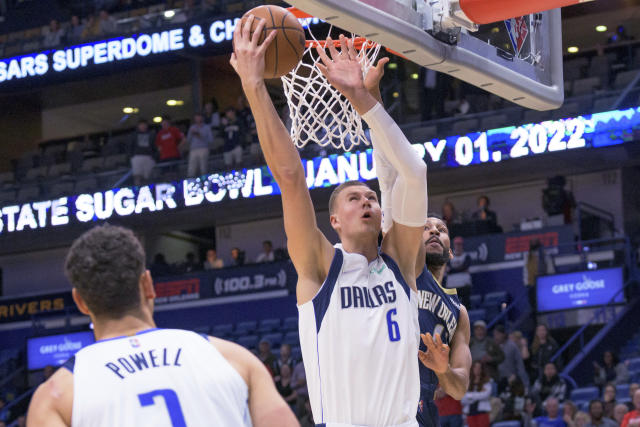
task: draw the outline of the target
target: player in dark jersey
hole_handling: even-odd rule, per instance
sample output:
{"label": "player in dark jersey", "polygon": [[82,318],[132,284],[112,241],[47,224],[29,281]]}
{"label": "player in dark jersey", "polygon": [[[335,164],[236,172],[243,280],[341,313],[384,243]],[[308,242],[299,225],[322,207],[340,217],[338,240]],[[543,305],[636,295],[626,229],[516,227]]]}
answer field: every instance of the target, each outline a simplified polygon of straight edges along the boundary
{"label": "player in dark jersey", "polygon": [[421,393],[417,416],[418,423],[424,427],[436,427],[440,426],[438,410],[434,402],[434,394],[439,384],[443,391],[455,399],[460,400],[467,390],[472,359],[469,348],[470,326],[467,310],[459,301],[455,289],[446,289],[441,285],[443,280],[447,263],[453,256],[447,226],[441,219],[430,217],[426,222],[423,237],[423,244],[418,260],[416,276],[417,282],[421,341],[419,354]]}

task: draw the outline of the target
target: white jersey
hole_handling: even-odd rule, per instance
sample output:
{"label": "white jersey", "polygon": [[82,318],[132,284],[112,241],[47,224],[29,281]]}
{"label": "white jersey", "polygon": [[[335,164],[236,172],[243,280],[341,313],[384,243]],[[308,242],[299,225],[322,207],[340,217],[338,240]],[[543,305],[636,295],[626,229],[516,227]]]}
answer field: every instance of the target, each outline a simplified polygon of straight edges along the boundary
{"label": "white jersey", "polygon": [[243,378],[205,337],[191,331],[168,329],[149,329],[130,337],[121,337],[103,340],[82,349],[65,366],[72,371],[74,380],[72,419],[72,427],[117,427],[151,426],[155,427],[236,426],[250,426],[251,422],[248,410],[248,388]]}
{"label": "white jersey", "polygon": [[381,254],[370,264],[363,255],[345,252],[338,243],[327,278],[313,300],[299,306],[300,340],[314,422],[328,426],[417,426],[416,417],[420,391],[418,360],[419,333],[417,295],[405,282],[396,263],[387,255]]}

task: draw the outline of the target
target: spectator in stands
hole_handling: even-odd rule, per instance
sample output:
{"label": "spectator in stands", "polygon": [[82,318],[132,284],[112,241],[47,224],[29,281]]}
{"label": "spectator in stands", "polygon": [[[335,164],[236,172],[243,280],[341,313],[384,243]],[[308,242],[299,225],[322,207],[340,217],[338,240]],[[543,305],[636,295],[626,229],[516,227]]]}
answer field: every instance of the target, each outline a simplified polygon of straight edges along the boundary
{"label": "spectator in stands", "polygon": [[522,423],[524,427],[530,427],[535,423],[534,419],[542,415],[542,413],[538,399],[534,396],[528,395],[525,401],[525,412]]}
{"label": "spectator in stands", "polygon": [[621,427],[636,427],[640,426],[640,389],[636,389],[633,395],[632,401],[634,408],[627,413],[624,417],[622,422]]}
{"label": "spectator in stands", "polygon": [[450,201],[445,201],[442,207],[442,219],[446,224],[449,229],[453,224],[458,224],[462,222],[462,220],[459,214],[456,210],[454,204]]}
{"label": "spectator in stands", "polygon": [[301,427],[314,427],[316,426],[312,413],[309,399],[306,399],[305,404],[305,411],[304,415],[300,418]]}
{"label": "spectator in stands", "polygon": [[160,277],[167,276],[172,274],[172,270],[170,265],[166,261],[165,256],[161,253],[157,253],[154,257],[152,264],[150,266],[150,271],[153,277]]}
{"label": "spectator in stands", "polygon": [[60,28],[59,22],[55,19],[52,19],[49,24],[49,25],[43,32],[43,43],[42,41],[44,47],[54,47],[60,45],[64,36],[64,30]]}
{"label": "spectator in stands", "polygon": [[78,43],[82,40],[82,36],[84,31],[84,26],[81,22],[79,16],[74,14],[71,18],[70,22],[70,26],[67,28],[65,36],[66,43],[70,44],[74,44]]}
{"label": "spectator in stands", "polygon": [[481,195],[477,200],[477,209],[472,215],[472,219],[475,221],[485,221],[492,224],[497,224],[497,216],[495,212],[489,209],[490,205],[490,199],[485,195]]}
{"label": "spectator in stands", "polygon": [[490,400],[492,390],[491,379],[485,369],[485,365],[480,361],[477,360],[473,362],[470,373],[469,388],[467,392],[460,401],[463,406],[463,411],[467,416],[467,423],[468,427],[489,427],[491,407]]}
{"label": "spectator in stands", "polygon": [[625,27],[622,25],[618,25],[614,34],[611,35],[608,40],[608,43],[611,44],[623,42],[633,40],[633,37],[628,34]]}
{"label": "spectator in stands", "polygon": [[271,344],[267,339],[262,339],[258,345],[258,356],[270,372],[272,376],[275,376],[277,369],[277,360],[271,351]]}
{"label": "spectator in stands", "polygon": [[503,421],[515,420],[523,422],[526,418],[526,410],[525,406],[526,400],[526,391],[525,383],[517,376],[514,375],[508,378],[508,382],[506,388],[500,393],[500,397],[504,404],[502,412],[503,413],[502,418]]}
{"label": "spectator in stands", "polygon": [[0,427],[6,427],[6,423],[4,421],[0,421]]}
{"label": "spectator in stands", "polygon": [[87,22],[85,23],[81,38],[84,40],[91,39],[95,38],[100,35],[100,24],[98,20],[92,15],[87,17]]}
{"label": "spectator in stands", "polygon": [[290,406],[295,413],[295,405],[297,400],[297,396],[291,380],[291,367],[288,365],[282,365],[280,373],[275,382],[277,390],[284,399]]}
{"label": "spectator in stands", "polygon": [[188,177],[194,177],[206,174],[208,171],[208,163],[209,151],[213,141],[213,137],[211,132],[211,128],[204,123],[204,116],[200,113],[194,114],[194,123],[191,125],[187,134],[187,141],[189,146],[188,173]]}
{"label": "spectator in stands", "polygon": [[563,420],[567,425],[569,427],[575,427],[575,421],[574,423],[575,416],[578,411],[577,407],[571,400],[566,400],[563,405]]}
{"label": "spectator in stands", "polygon": [[272,242],[270,240],[266,240],[264,241],[263,242],[263,252],[260,253],[256,259],[256,263],[273,262],[274,260],[274,254]]}
{"label": "spectator in stands", "polygon": [[221,121],[224,141],[223,152],[224,162],[226,166],[231,166],[242,162],[242,155],[241,132],[243,131],[240,120],[238,118],[235,110],[230,106],[225,112],[225,114]]}
{"label": "spectator in stands", "polygon": [[434,402],[438,410],[440,425],[442,427],[463,427],[463,416],[462,418],[463,409],[461,403],[444,392],[443,388],[439,387],[435,390]]}
{"label": "spectator in stands", "polygon": [[628,406],[629,411],[633,411],[635,409],[634,400],[633,401],[636,391],[640,389],[640,384],[636,383],[631,383],[629,387],[629,391],[630,401],[625,404]]}
{"label": "spectator in stands", "polygon": [[294,362],[291,356],[291,346],[288,344],[282,344],[280,348],[280,356],[277,362],[277,366],[279,373],[283,365],[287,365],[293,371]]}
{"label": "spectator in stands", "polygon": [[[624,362],[620,362],[616,354],[612,351],[608,350],[603,353],[602,366],[596,361],[593,362],[594,370],[594,384],[600,387],[608,383],[619,384],[626,384],[629,380],[629,373],[626,365]],[[613,387],[615,393],[615,386],[614,388]]]}
{"label": "spectator in stands", "polygon": [[566,423],[559,416],[559,401],[554,397],[552,396],[545,400],[544,405],[547,415],[535,418],[535,422],[537,427],[566,427]]}
{"label": "spectator in stands", "polygon": [[503,324],[498,324],[493,330],[493,337],[496,344],[499,345],[504,354],[504,361],[498,365],[499,383],[500,389],[505,386],[512,377],[517,377],[525,384],[529,384],[529,380],[519,348],[512,341],[508,339]]}
{"label": "spectator in stands", "polygon": [[603,397],[602,401],[604,409],[604,417],[611,419],[613,418],[613,414],[616,403],[617,405],[616,398],[616,386],[610,383],[604,387],[603,393]]}
{"label": "spectator in stands", "polygon": [[192,252],[187,252],[185,261],[181,266],[181,270],[186,273],[188,273],[196,271],[200,269],[200,265],[201,265],[196,259],[195,254]]}
{"label": "spectator in stands", "polygon": [[574,426],[577,427],[586,427],[591,421],[589,416],[588,413],[582,411],[578,411],[575,416],[574,419]]}
{"label": "spectator in stands", "polygon": [[447,96],[447,75],[427,68],[420,68],[420,75],[421,89],[420,91],[422,120],[427,121],[444,117],[445,113],[445,100]]}
{"label": "spectator in stands", "polygon": [[621,403],[617,403],[614,409],[613,419],[619,424],[617,425],[621,425],[625,415],[629,412],[629,408],[625,404]]}
{"label": "spectator in stands", "polygon": [[559,347],[556,341],[550,336],[546,325],[541,324],[536,327],[535,334],[530,350],[530,362],[533,378],[538,378],[540,377],[545,366],[558,351]]}
{"label": "spectator in stands", "polygon": [[256,124],[255,119],[250,109],[247,109],[247,113],[244,117],[244,128],[246,132],[245,139],[246,143],[249,148],[249,152],[252,157],[252,160],[255,161],[259,159],[262,154],[258,138],[257,128]]}
{"label": "spectator in stands", "polygon": [[566,184],[566,180],[564,176],[559,175],[548,179],[547,184],[547,188],[543,190],[542,206],[544,210],[550,217],[558,215],[563,215],[563,224],[572,224],[573,210],[575,209],[576,205],[574,197],[572,193],[564,188]]}
{"label": "spectator in stands", "polygon": [[221,121],[220,113],[218,111],[218,104],[216,98],[210,98],[212,99],[204,104],[203,112],[204,122],[211,128],[212,134],[214,137],[218,135],[220,129]]}
{"label": "spectator in stands", "polygon": [[484,368],[491,379],[498,380],[498,365],[504,361],[504,354],[499,345],[494,342],[487,334],[486,323],[482,320],[476,320],[473,324],[473,336],[471,337],[469,345],[473,361],[483,362]]}
{"label": "spectator in stands", "polygon": [[26,416],[24,415],[20,415],[13,424],[17,427],[26,427]]}
{"label": "spectator in stands", "polygon": [[207,250],[206,257],[204,264],[204,269],[206,270],[219,269],[224,267],[224,261],[220,258],[217,257],[217,253],[216,249],[211,249]]}
{"label": "spectator in stands", "polygon": [[548,362],[544,368],[543,375],[536,380],[533,386],[532,391],[533,394],[538,396],[541,401],[545,401],[549,397],[553,397],[557,399],[561,402],[565,400],[567,387],[566,383],[563,379],[559,377],[556,365],[552,362]]}
{"label": "spectator in stands", "polygon": [[529,364],[530,355],[529,350],[529,346],[526,337],[524,337],[521,331],[516,330],[509,333],[509,338],[519,349],[521,356],[526,368]]}
{"label": "spectator in stands", "polygon": [[589,413],[591,420],[587,427],[617,427],[617,424],[612,419],[605,417],[604,412],[604,406],[601,400],[595,399],[590,401],[589,406]]}
{"label": "spectator in stands", "polygon": [[531,239],[529,242],[529,250],[524,256],[525,262],[523,270],[523,281],[527,290],[529,303],[532,314],[537,311],[536,281],[538,276],[548,274],[555,274],[555,269],[551,257],[546,254],[543,246],[539,239]]}
{"label": "spectator in stands", "polygon": [[103,9],[99,11],[99,31],[100,35],[106,35],[115,34],[117,31],[117,23],[115,19],[111,16],[107,10]]}
{"label": "spectator in stands", "polygon": [[464,239],[460,236],[458,236],[453,239],[453,258],[451,258],[448,264],[447,286],[456,288],[460,302],[466,307],[470,307],[470,297],[472,284],[471,280],[471,276],[468,271],[471,264],[471,258],[469,254],[464,252]]}
{"label": "spectator in stands", "polygon": [[301,360],[294,366],[291,381],[292,384],[297,396],[296,407],[296,414],[302,418],[305,413],[305,404],[308,400],[308,391],[305,371],[303,361]]}
{"label": "spectator in stands", "polygon": [[236,247],[235,247],[231,249],[231,265],[234,266],[240,266],[244,265],[245,261],[245,253],[238,248]]}
{"label": "spectator in stands", "polygon": [[155,142],[158,152],[158,158],[159,162],[164,162],[181,159],[179,148],[185,141],[185,136],[178,128],[172,125],[170,116],[164,116],[161,125],[161,130],[156,134]]}
{"label": "spectator in stands", "polygon": [[6,404],[4,397],[0,396],[0,421],[4,422],[8,422],[10,418],[11,414],[9,410],[5,408]]}
{"label": "spectator in stands", "polygon": [[129,151],[134,185],[138,186],[142,184],[143,180],[148,180],[151,176],[153,169],[155,165],[156,147],[154,143],[154,135],[149,129],[148,123],[146,119],[140,119],[137,125],[136,132],[132,135],[129,147]]}

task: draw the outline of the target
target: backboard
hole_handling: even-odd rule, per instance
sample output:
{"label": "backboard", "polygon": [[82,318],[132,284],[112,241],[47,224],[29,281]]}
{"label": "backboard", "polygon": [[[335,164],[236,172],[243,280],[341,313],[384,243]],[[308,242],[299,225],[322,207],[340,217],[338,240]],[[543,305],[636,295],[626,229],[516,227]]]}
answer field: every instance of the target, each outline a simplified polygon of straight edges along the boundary
{"label": "backboard", "polygon": [[[495,24],[490,31],[470,21],[461,10],[458,0],[331,0],[286,0],[293,6],[309,14],[324,20],[337,27],[376,42],[421,66],[443,72],[528,108],[543,110],[559,108],[564,98],[562,67],[561,9],[556,9],[519,17]],[[506,47],[504,41],[496,42],[495,35],[511,42],[511,49]]]}

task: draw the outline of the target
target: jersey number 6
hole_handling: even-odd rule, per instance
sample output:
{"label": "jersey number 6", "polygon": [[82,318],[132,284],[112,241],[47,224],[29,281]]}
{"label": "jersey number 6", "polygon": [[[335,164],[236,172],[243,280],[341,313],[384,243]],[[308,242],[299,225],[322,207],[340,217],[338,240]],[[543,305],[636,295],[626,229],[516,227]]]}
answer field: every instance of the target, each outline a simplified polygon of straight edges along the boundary
{"label": "jersey number 6", "polygon": [[392,319],[393,316],[397,314],[397,312],[395,308],[388,310],[386,317],[388,329],[389,338],[391,342],[399,341],[401,337],[400,335],[399,326],[397,322]]}

